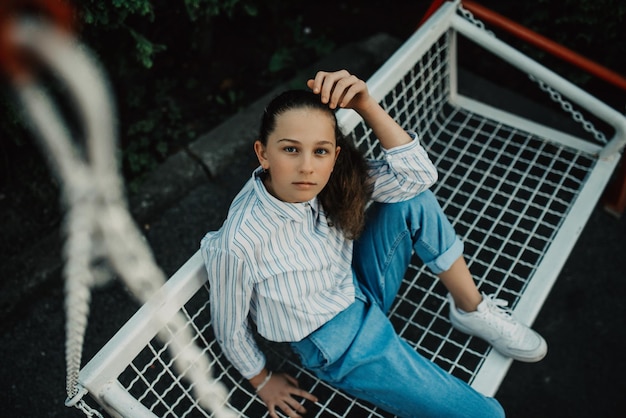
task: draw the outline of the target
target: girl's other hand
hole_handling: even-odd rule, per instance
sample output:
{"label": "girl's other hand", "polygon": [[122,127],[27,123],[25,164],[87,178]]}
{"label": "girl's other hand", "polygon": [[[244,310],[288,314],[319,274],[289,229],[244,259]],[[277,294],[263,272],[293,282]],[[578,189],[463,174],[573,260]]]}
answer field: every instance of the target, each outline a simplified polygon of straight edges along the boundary
{"label": "girl's other hand", "polygon": [[317,398],[310,393],[299,388],[297,380],[293,377],[284,373],[273,373],[270,378],[256,394],[261,398],[268,408],[269,413],[271,418],[278,418],[276,411],[276,407],[280,408],[286,415],[292,418],[301,418],[301,414],[305,414],[306,410],[294,396],[302,397],[312,402],[317,402]]}
{"label": "girl's other hand", "polygon": [[307,80],[307,85],[315,94],[319,94],[322,103],[328,104],[331,109],[339,107],[352,109],[358,112],[364,109],[371,104],[375,104],[369,93],[366,83],[362,80],[345,70],[333,72],[318,71],[314,79]]}

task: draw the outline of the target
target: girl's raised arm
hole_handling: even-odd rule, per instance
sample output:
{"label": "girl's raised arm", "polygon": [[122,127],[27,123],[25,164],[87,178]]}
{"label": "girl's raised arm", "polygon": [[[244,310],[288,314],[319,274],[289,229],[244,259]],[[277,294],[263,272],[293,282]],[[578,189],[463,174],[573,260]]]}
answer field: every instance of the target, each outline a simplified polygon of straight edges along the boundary
{"label": "girl's raised arm", "polygon": [[307,80],[307,86],[315,93],[320,95],[322,103],[327,103],[332,110],[338,107],[353,109],[362,117],[367,125],[371,128],[383,147],[389,149],[409,143],[413,140],[405,131],[378,103],[370,94],[364,81],[344,70],[333,72],[318,71],[314,79]]}

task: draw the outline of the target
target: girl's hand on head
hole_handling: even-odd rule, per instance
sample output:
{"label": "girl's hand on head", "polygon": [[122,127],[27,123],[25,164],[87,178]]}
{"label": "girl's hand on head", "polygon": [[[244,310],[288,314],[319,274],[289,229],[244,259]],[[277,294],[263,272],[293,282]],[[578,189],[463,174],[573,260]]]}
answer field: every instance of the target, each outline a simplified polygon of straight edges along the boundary
{"label": "girl's hand on head", "polygon": [[366,83],[362,80],[345,70],[333,72],[318,71],[314,79],[307,80],[307,85],[315,94],[319,94],[322,103],[328,104],[331,109],[339,107],[352,109],[358,112],[370,105],[374,102],[369,93]]}
{"label": "girl's hand on head", "polygon": [[301,397],[313,402],[317,402],[317,398],[310,393],[299,388],[297,380],[291,376],[284,373],[273,373],[270,378],[257,393],[266,405],[271,418],[278,418],[276,411],[277,406],[289,417],[294,418],[302,418],[301,414],[305,414],[306,410],[294,396]]}

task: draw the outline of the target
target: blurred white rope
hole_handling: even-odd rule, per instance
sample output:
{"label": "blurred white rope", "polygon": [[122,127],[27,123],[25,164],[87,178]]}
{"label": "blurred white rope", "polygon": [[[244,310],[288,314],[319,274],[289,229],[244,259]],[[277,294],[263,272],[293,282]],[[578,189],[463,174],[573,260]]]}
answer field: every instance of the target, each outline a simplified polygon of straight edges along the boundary
{"label": "blurred white rope", "polygon": [[[21,21],[15,27],[12,40],[19,47],[31,52],[53,70],[54,74],[66,87],[82,126],[86,149],[82,153],[71,139],[71,135],[50,96],[33,81],[17,83],[16,89],[27,116],[37,134],[44,152],[61,181],[63,197],[67,210],[64,227],[67,237],[64,249],[65,265],[66,353],[68,406],[76,406],[90,416],[98,413],[86,407],[81,398],[87,391],[80,385],[79,376],[84,338],[88,320],[90,292],[99,274],[97,264],[106,259],[140,303],[145,303],[150,296],[163,297],[158,291],[167,278],[156,264],[151,252],[128,212],[116,158],[115,122],[113,102],[104,74],[88,49],[66,33],[40,21]],[[201,406],[213,412],[216,417],[233,417],[237,415],[227,406],[227,392],[224,386],[213,378],[212,367],[206,356],[193,342],[193,335],[180,311],[172,318],[157,318],[172,331],[158,336],[167,342],[178,373],[191,381],[194,394]]]}

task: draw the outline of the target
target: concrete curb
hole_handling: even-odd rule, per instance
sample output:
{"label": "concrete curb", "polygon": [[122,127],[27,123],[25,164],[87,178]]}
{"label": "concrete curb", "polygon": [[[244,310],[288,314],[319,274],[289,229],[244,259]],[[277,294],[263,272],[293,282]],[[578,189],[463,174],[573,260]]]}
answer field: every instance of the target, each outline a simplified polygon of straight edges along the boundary
{"label": "concrete curb", "polygon": [[[164,210],[170,207],[200,184],[209,181],[226,168],[239,153],[249,151],[258,127],[259,117],[267,102],[279,92],[289,88],[304,88],[306,80],[318,70],[334,70],[344,68],[366,80],[400,45],[400,41],[386,34],[378,34],[362,41],[346,45],[324,58],[314,65],[301,71],[291,80],[278,86],[241,111],[200,137],[185,149],[171,156],[158,168],[149,174],[138,192],[128,198],[133,218],[140,225],[147,223]],[[3,277],[0,293],[0,317],[2,321],[16,315],[20,307],[29,303],[38,290],[59,277],[63,265],[62,254],[62,231],[58,230],[49,235],[39,238],[28,251],[24,251],[19,258],[5,260],[0,273]]]}
{"label": "concrete curb", "polygon": [[202,182],[214,177],[240,152],[249,150],[258,129],[259,117],[269,100],[280,92],[290,88],[304,88],[306,80],[318,70],[331,70],[344,68],[362,78],[367,78],[400,46],[400,41],[385,34],[378,34],[363,41],[342,47],[312,66],[298,73],[293,79],[278,86],[241,111],[208,132],[202,135],[185,149],[170,157],[156,170],[149,175],[141,189],[130,201],[133,215],[140,223],[146,220],[154,213],[168,206]]}

